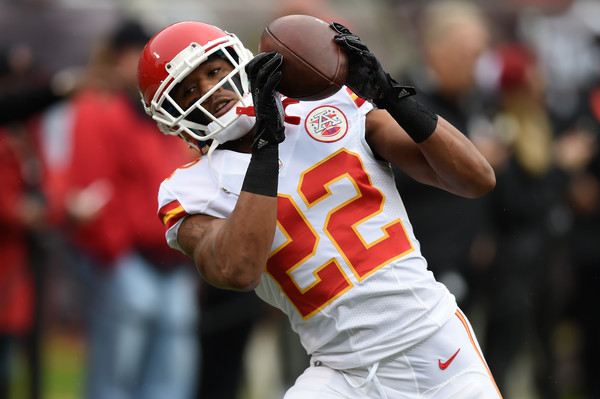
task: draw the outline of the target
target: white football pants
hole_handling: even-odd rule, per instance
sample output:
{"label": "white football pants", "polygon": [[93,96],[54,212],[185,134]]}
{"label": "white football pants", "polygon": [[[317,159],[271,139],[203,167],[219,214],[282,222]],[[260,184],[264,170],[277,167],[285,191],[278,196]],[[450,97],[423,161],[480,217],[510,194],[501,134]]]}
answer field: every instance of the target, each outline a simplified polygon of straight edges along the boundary
{"label": "white football pants", "polygon": [[497,399],[502,397],[488,368],[470,324],[462,312],[457,311],[455,316],[441,328],[438,332],[415,347],[391,359],[386,359],[369,367],[355,369],[339,370],[332,369],[315,359],[311,359],[311,365],[297,380],[294,386],[289,389],[283,399],[451,399]]}

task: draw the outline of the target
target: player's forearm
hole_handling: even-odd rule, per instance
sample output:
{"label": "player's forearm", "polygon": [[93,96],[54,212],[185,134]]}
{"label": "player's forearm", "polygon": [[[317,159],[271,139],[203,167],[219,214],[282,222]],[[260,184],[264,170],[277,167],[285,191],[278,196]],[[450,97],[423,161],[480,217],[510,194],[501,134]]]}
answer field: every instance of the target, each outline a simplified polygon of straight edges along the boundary
{"label": "player's forearm", "polygon": [[250,290],[255,288],[259,282],[272,246],[277,218],[277,195],[279,162],[277,146],[271,145],[254,152],[251,158],[237,203],[231,214],[219,227],[216,233],[210,237],[211,244],[194,251],[194,257],[201,273],[214,284],[226,288],[237,290]]}
{"label": "player's forearm", "polygon": [[465,136],[447,121],[440,117],[437,126],[433,134],[419,145],[421,151],[435,174],[438,186],[448,191],[461,196],[471,198],[481,197],[495,187],[495,175],[492,168],[485,158]]}
{"label": "player's forearm", "polygon": [[276,222],[276,197],[271,197],[242,192],[235,209],[227,219],[222,219],[200,214],[191,215],[185,218],[178,230],[178,242],[181,248],[189,257],[193,259],[199,273],[206,282],[220,288],[243,291],[253,289],[260,281],[271,248]]}
{"label": "player's forearm", "polygon": [[495,186],[495,178],[492,168],[485,159],[465,136],[453,126],[421,103],[409,97],[396,98],[392,97],[384,97],[374,101],[380,108],[385,109],[418,147],[432,171],[432,176],[426,180],[432,181],[434,185],[452,193],[469,198],[478,197],[486,193]]}
{"label": "player's forearm", "polygon": [[210,257],[216,268],[214,277],[216,285],[235,290],[252,290],[258,285],[269,255],[275,234],[277,211],[277,197],[267,196],[242,191],[235,209],[228,219],[224,223],[210,250]]}

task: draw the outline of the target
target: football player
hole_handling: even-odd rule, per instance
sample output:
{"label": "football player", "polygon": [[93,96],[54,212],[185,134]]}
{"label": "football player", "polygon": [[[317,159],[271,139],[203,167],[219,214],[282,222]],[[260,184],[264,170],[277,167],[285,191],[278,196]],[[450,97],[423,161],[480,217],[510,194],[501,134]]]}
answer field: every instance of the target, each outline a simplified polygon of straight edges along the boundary
{"label": "football player", "polygon": [[397,85],[362,41],[339,23],[330,24],[337,32],[335,40],[346,52],[351,66],[346,86],[326,100],[303,102],[280,96],[276,89],[281,76],[282,55],[274,52],[253,56],[234,35],[204,23],[189,21],[167,26],[149,41],[139,62],[138,76],[142,102],[164,133],[179,136],[206,155],[174,172],[159,188],[159,215],[167,228],[166,237],[169,245],[193,258],[200,274],[209,284],[230,290],[254,291],[268,303],[284,311],[311,359],[310,365],[286,394],[285,399],[361,398],[501,398],[469,323],[446,288],[435,280],[419,250],[419,244],[394,184],[391,163],[415,179],[465,197],[481,197],[496,185],[492,168],[466,137],[441,117],[411,98],[413,89]]}

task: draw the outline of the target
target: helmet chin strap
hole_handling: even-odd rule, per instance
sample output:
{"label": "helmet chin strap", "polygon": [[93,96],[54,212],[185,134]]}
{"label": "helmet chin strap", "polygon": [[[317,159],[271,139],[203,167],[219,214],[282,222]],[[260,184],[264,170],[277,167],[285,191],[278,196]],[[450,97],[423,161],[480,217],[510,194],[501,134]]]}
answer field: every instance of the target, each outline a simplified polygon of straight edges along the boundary
{"label": "helmet chin strap", "polygon": [[218,146],[221,143],[217,142],[219,141],[213,140],[206,155],[207,155],[207,158],[210,172],[213,178],[218,182],[219,188],[227,193],[231,193],[239,196],[239,193],[233,193],[228,190],[225,189],[222,183],[222,180],[220,176],[215,171],[212,166],[211,158],[214,151]]}

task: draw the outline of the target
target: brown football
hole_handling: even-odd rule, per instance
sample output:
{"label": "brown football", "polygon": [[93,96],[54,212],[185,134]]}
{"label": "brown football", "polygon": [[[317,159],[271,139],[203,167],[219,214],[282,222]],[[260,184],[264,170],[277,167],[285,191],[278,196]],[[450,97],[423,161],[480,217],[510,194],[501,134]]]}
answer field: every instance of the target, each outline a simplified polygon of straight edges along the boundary
{"label": "brown football", "polygon": [[345,52],[332,40],[336,33],[325,21],[307,15],[287,15],[269,23],[262,34],[259,43],[259,52],[268,52],[275,51],[283,55],[282,74],[282,79],[277,89],[283,94],[294,99],[311,101],[324,99],[334,94],[343,86],[347,76],[347,58]]}

